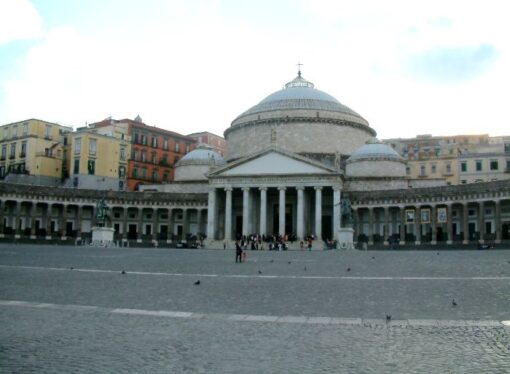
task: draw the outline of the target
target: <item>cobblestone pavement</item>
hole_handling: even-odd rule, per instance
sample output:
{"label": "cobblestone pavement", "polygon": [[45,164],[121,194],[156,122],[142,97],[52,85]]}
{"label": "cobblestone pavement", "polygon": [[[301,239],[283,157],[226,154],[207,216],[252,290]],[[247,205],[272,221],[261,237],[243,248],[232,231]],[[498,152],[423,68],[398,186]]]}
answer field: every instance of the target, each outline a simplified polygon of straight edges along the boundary
{"label": "cobblestone pavement", "polygon": [[[0,372],[29,372],[268,373],[510,373],[510,329],[500,322],[510,320],[510,250],[485,251],[250,252],[246,263],[234,264],[234,250],[106,249],[56,246],[0,245]],[[386,322],[386,314],[392,314],[391,322]]]}

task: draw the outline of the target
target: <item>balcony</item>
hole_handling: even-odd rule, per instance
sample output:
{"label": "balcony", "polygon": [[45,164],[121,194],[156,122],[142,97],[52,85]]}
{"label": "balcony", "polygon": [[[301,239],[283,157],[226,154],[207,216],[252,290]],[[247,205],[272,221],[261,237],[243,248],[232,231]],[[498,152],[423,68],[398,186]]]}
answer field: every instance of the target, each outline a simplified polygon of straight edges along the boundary
{"label": "balcony", "polygon": [[26,153],[25,152],[21,152],[19,155],[20,158],[22,158],[26,157]]}
{"label": "balcony", "polygon": [[10,154],[12,155],[9,156],[9,159],[12,159],[10,160],[15,159],[15,155]]}
{"label": "balcony", "polygon": [[1,156],[0,159],[0,161],[5,161],[6,160],[6,156]]}

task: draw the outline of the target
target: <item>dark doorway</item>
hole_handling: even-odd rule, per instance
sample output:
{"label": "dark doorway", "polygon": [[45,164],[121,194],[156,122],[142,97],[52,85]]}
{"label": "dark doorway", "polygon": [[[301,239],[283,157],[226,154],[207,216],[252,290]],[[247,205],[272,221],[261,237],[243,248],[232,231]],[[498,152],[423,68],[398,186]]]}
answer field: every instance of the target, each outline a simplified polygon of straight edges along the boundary
{"label": "dark doorway", "polygon": [[469,236],[469,240],[473,240],[477,239],[477,233],[475,227],[475,223],[470,223],[468,224]]}
{"label": "dark doorway", "polygon": [[127,236],[129,240],[136,240],[137,238],[137,225],[135,224],[129,224],[128,229],[128,234]]}
{"label": "dark doorway", "polygon": [[320,239],[327,240],[327,239],[331,240],[333,239],[332,234],[332,223],[331,216],[322,216],[322,238]]}
{"label": "dark doorway", "polygon": [[505,240],[509,240],[510,238],[510,223],[507,222],[502,224],[502,239]]}
{"label": "dark doorway", "polygon": [[166,225],[164,225],[160,227],[160,230],[159,239],[164,240],[168,239],[168,226]]}
{"label": "dark doorway", "polygon": [[[292,212],[292,205],[290,204],[286,204],[285,209],[285,233],[286,235],[290,235],[294,234],[293,232],[292,217],[293,217]],[[279,233],[279,206],[280,205],[276,204],[273,207],[273,218],[274,216],[273,225],[273,231],[277,236]]]}
{"label": "dark doorway", "polygon": [[62,233],[66,236],[72,236],[73,230],[73,223],[71,222],[66,222],[66,228],[64,233]]}
{"label": "dark doorway", "polygon": [[235,223],[235,236],[237,239],[241,239],[242,235],[242,234],[243,216],[236,216]]}
{"label": "dark doorway", "polygon": [[445,240],[443,229],[442,227],[437,227],[436,230],[436,237],[438,242],[446,241]]}
{"label": "dark doorway", "polygon": [[179,239],[183,239],[183,226],[181,225],[177,225],[177,236]]}

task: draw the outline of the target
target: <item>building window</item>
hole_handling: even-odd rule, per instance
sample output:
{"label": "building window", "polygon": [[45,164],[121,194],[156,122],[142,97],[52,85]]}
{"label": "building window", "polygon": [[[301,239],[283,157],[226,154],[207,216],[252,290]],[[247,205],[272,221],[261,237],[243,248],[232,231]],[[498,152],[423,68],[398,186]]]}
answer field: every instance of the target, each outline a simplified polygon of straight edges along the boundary
{"label": "building window", "polygon": [[190,145],[188,144],[186,144],[185,151],[185,153],[189,153],[190,147]]}
{"label": "building window", "polygon": [[421,165],[420,168],[420,175],[422,176],[426,176],[426,170],[425,165]]}
{"label": "building window", "polygon": [[4,139],[7,139],[9,134],[9,129],[7,126],[5,129],[4,127],[3,135]]}
{"label": "building window", "polygon": [[124,178],[126,174],[126,170],[125,166],[119,166],[119,178]]}
{"label": "building window", "polygon": [[408,167],[406,167],[406,174],[409,175],[411,174],[411,169],[408,165]]}
{"label": "building window", "polygon": [[468,162],[465,161],[461,162],[461,172],[467,172],[467,163]]}
{"label": "building window", "polygon": [[151,156],[151,160],[153,164],[156,164],[157,162],[157,157],[156,152],[152,152]]}
{"label": "building window", "polygon": [[146,162],[147,160],[147,154],[145,150],[144,149],[141,153],[141,160],[142,162]]}
{"label": "building window", "polygon": [[96,146],[97,140],[95,139],[89,139],[89,155],[96,155]]}
{"label": "building window", "polygon": [[181,143],[177,142],[175,144],[175,152],[180,152],[180,144]]}
{"label": "building window", "polygon": [[11,144],[10,159],[14,159],[15,158],[16,148],[16,143],[13,143]]}
{"label": "building window", "polygon": [[446,165],[446,173],[450,174],[451,172],[451,164],[449,163],[447,164]]}
{"label": "building window", "polygon": [[507,172],[510,171],[510,160],[506,160],[506,170]]}
{"label": "building window", "polygon": [[53,126],[49,125],[46,125],[45,130],[45,139],[51,140],[52,139],[51,134],[51,127]]}
{"label": "building window", "polygon": [[135,148],[133,151],[133,157],[135,161],[139,161],[140,159],[140,154],[139,150]]}
{"label": "building window", "polygon": [[16,125],[14,125],[12,129],[12,137],[15,138],[17,137],[17,132],[18,126]]}
{"label": "building window", "polygon": [[434,174],[436,173],[436,164],[432,164],[431,167],[431,173]]}
{"label": "building window", "polygon": [[74,153],[77,154],[81,153],[81,138],[76,138],[75,141]]}
{"label": "building window", "polygon": [[158,137],[154,136],[152,138],[152,146],[153,148],[157,148],[158,147],[158,143],[157,138]]}
{"label": "building window", "polygon": [[152,181],[156,182],[158,179],[158,170],[153,170],[152,173]]}
{"label": "building window", "polygon": [[1,156],[1,160],[5,160],[6,158],[7,149],[7,145],[5,143],[3,146],[2,144]]}
{"label": "building window", "polygon": [[163,175],[163,182],[168,182],[169,180],[169,175],[168,171],[165,171]]}
{"label": "building window", "polygon": [[75,174],[79,174],[80,159],[78,158],[79,159],[74,159],[73,172]]}
{"label": "building window", "polygon": [[498,160],[491,160],[490,163],[490,170],[498,170]]}
{"label": "building window", "polygon": [[88,174],[93,175],[95,174],[95,160],[88,160]]}
{"label": "building window", "polygon": [[132,175],[133,178],[137,178],[138,176],[138,170],[137,168],[133,168]]}
{"label": "building window", "polygon": [[126,148],[121,146],[120,149],[120,160],[125,161],[126,159]]}
{"label": "building window", "polygon": [[25,141],[24,140],[21,144],[21,148],[20,157],[24,157],[26,156],[26,152],[27,142]]}
{"label": "building window", "polygon": [[141,171],[141,177],[144,179],[148,178],[147,177],[147,168],[142,168]]}
{"label": "building window", "polygon": [[149,137],[145,134],[142,134],[141,137],[141,141],[143,145],[147,145],[147,141],[148,143],[147,139]]}
{"label": "building window", "polygon": [[139,141],[139,135],[136,131],[134,134],[134,142],[136,145]]}
{"label": "building window", "polygon": [[28,134],[28,122],[25,122],[23,125],[22,135],[25,136],[29,135]]}
{"label": "building window", "polygon": [[482,161],[480,160],[476,160],[476,171],[482,171]]}
{"label": "building window", "polygon": [[168,138],[164,138],[163,143],[163,149],[168,150],[169,148],[169,143]]}

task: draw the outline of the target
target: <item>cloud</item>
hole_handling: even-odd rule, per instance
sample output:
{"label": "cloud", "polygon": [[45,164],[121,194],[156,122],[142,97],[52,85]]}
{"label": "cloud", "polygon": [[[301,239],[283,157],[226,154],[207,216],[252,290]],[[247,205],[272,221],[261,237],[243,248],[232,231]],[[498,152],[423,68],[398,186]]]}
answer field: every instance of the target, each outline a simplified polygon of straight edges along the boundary
{"label": "cloud", "polygon": [[0,3],[0,45],[19,40],[39,38],[43,32],[43,23],[39,14],[33,5],[28,0],[2,0]]}
{"label": "cloud", "polygon": [[476,46],[442,47],[433,48],[417,54],[410,55],[404,64],[407,71],[412,74],[421,79],[430,80],[436,83],[445,83],[462,81],[474,78],[484,73],[497,59],[499,54],[496,48],[490,44],[481,44]]}

